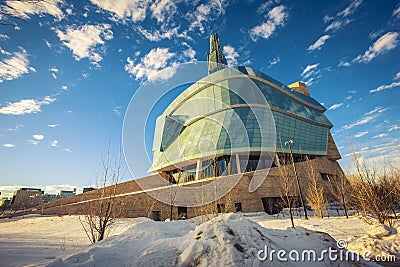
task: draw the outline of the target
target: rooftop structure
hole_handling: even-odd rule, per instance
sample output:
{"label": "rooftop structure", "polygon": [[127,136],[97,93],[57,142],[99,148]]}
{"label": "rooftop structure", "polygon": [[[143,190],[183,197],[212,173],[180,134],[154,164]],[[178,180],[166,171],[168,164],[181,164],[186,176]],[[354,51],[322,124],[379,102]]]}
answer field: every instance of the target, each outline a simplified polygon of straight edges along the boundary
{"label": "rooftop structure", "polygon": [[223,69],[226,65],[227,63],[224,55],[223,54],[218,34],[215,33],[210,36],[210,51],[207,55],[208,69],[208,74],[210,74],[216,71]]}

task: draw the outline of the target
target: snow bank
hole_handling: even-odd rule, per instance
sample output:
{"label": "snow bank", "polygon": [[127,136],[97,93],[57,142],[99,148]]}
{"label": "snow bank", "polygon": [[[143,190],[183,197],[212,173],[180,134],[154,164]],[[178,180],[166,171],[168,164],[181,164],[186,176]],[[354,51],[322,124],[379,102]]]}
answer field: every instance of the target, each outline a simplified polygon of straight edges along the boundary
{"label": "snow bank", "polygon": [[393,227],[389,227],[385,225],[380,224],[370,225],[365,226],[366,234],[358,235],[351,238],[347,241],[348,246],[347,248],[353,251],[357,251],[358,253],[363,254],[367,253],[369,258],[383,257],[387,259],[392,255],[396,257],[396,262],[400,261],[400,224],[397,222],[397,229]]}
{"label": "snow bank", "polygon": [[382,224],[377,224],[379,225],[372,225],[366,228],[368,229],[366,229],[368,236],[369,236],[373,238],[377,238],[380,239],[397,233],[397,231],[396,229]]}
{"label": "snow bank", "polygon": [[177,255],[182,243],[182,237],[195,228],[195,224],[183,221],[163,222],[157,222],[149,220],[133,226],[119,235],[113,236],[104,240],[94,244],[82,252],[75,254],[64,259],[59,258],[47,266],[130,266],[171,266],[177,264]]}
{"label": "snow bank", "polygon": [[[185,221],[159,222],[149,221],[138,223],[119,235],[111,237],[93,245],[81,252],[65,258],[59,258],[47,266],[177,266],[309,266],[330,266],[340,264],[340,266],[353,266],[355,262],[337,262],[325,257],[318,261],[308,261],[302,262],[290,261],[279,261],[276,252],[272,260],[268,257],[264,260],[259,259],[269,255],[272,250],[278,251],[282,250],[288,253],[292,250],[296,250],[301,254],[305,250],[314,250],[318,257],[323,249],[336,248],[336,242],[332,237],[325,233],[308,230],[302,227],[298,227],[294,229],[279,230],[267,229],[239,214],[225,214],[197,226],[193,222]],[[363,265],[365,261],[358,264]]]}

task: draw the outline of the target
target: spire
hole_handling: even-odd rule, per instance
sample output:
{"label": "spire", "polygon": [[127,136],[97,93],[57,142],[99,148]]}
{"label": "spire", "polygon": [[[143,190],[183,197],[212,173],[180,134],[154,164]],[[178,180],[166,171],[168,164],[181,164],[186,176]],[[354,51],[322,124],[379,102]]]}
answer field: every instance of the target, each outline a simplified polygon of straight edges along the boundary
{"label": "spire", "polygon": [[214,72],[224,68],[224,67],[227,63],[222,51],[218,34],[215,33],[210,35],[210,52],[207,56],[208,68],[208,74],[210,74]]}

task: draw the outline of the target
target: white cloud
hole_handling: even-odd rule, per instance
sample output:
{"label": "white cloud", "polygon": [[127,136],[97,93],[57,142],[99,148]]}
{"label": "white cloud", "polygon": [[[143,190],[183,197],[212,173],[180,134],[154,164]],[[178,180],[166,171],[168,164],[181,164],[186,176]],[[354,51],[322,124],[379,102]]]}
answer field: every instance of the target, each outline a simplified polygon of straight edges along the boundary
{"label": "white cloud", "polygon": [[262,14],[266,12],[264,11],[267,11],[271,6],[276,5],[280,3],[280,0],[271,0],[267,1],[258,7],[257,12],[258,14]]}
{"label": "white cloud", "polygon": [[33,134],[33,138],[36,140],[40,140],[39,141],[44,139],[44,135],[39,134],[35,134],[34,136]]}
{"label": "white cloud", "polygon": [[315,79],[316,78],[312,77],[307,80],[303,81],[306,85],[307,86],[309,87],[310,86],[315,83]]}
{"label": "white cloud", "polygon": [[368,92],[372,93],[379,92],[384,90],[389,89],[396,87],[399,87],[400,86],[400,82],[394,82],[388,85],[382,85],[374,89],[372,89]]}
{"label": "white cloud", "polygon": [[381,35],[382,35],[383,30],[378,30],[380,31],[375,31],[370,33],[369,36],[369,38],[373,40],[380,36]]}
{"label": "white cloud", "polygon": [[340,61],[338,65],[340,67],[344,66],[342,67],[348,67],[352,64],[351,63],[343,59],[341,60]]}
{"label": "white cloud", "polygon": [[344,129],[350,129],[356,126],[363,125],[372,121],[377,117],[375,116],[366,116],[362,118],[351,124],[343,126]]}
{"label": "white cloud", "polygon": [[377,56],[384,53],[396,48],[396,47],[398,43],[398,38],[399,34],[396,32],[388,32],[373,43],[363,55],[359,55],[352,61],[356,62],[360,62],[367,63],[369,62]]}
{"label": "white cloud", "polygon": [[39,100],[31,99],[27,99],[21,100],[17,102],[12,103],[8,102],[6,106],[1,108],[0,109],[0,114],[11,115],[21,115],[35,113],[41,112],[41,106],[50,104],[51,103],[55,101],[56,101],[56,99],[49,96],[47,96]]}
{"label": "white cloud", "polygon": [[67,148],[65,148],[64,151],[71,153],[72,152],[71,149]]}
{"label": "white cloud", "polygon": [[36,186],[39,188],[43,188],[46,193],[58,193],[62,190],[66,190],[73,191],[74,189],[78,189],[79,187],[72,185],[64,184],[62,185],[54,185],[40,186]]}
{"label": "white cloud", "polygon": [[323,18],[323,22],[326,23],[333,20],[334,18],[334,17],[327,15],[326,14]]}
{"label": "white cloud", "polygon": [[376,107],[374,109],[364,114],[367,115],[371,115],[377,113],[381,113],[387,110],[388,110],[388,108]]}
{"label": "white cloud", "polygon": [[270,59],[268,68],[270,68],[275,65],[279,63],[280,61],[280,57],[278,56],[276,57],[274,57],[271,61]]}
{"label": "white cloud", "polygon": [[58,19],[62,19],[64,15],[59,7],[65,2],[62,0],[47,0],[45,1],[6,1],[6,5],[4,8],[5,12],[13,16],[25,19],[29,19],[31,15],[35,15],[48,14]]}
{"label": "white cloud", "polygon": [[58,141],[56,140],[54,140],[50,142],[50,146],[53,147],[57,147],[58,145]]}
{"label": "white cloud", "polygon": [[400,129],[400,126],[396,125],[392,125],[388,130],[389,132]]}
{"label": "white cloud", "polygon": [[337,20],[333,22],[326,27],[325,32],[332,31],[330,30],[335,31],[336,31],[344,26],[349,23],[350,23],[350,20],[346,19],[348,20],[342,20],[344,21],[338,20]]}
{"label": "white cloud", "polygon": [[0,36],[0,40],[4,41],[10,39],[10,37],[6,34],[1,33]]}
{"label": "white cloud", "polygon": [[5,50],[0,47],[0,53],[4,55],[13,55],[11,53]]}
{"label": "white cloud", "polygon": [[348,101],[352,99],[354,97],[351,95],[347,96],[344,98]]}
{"label": "white cloud", "polygon": [[120,116],[121,115],[120,110],[122,107],[123,106],[118,106],[114,107],[114,108],[113,112],[118,116]]}
{"label": "white cloud", "polygon": [[66,32],[60,30],[56,30],[56,33],[63,45],[67,46],[73,53],[76,60],[79,60],[84,58],[88,58],[95,64],[101,61],[102,57],[94,49],[99,45],[103,45],[105,42],[105,40],[111,40],[113,37],[113,32],[109,29],[112,27],[108,24],[89,25],[87,24],[80,27],[75,28],[72,26],[67,27]]}
{"label": "white cloud", "polygon": [[199,5],[193,13],[194,14],[188,14],[189,17],[191,21],[189,28],[190,31],[197,29],[203,34],[205,31],[205,27],[204,23],[212,20],[216,18],[220,15],[225,13],[224,7],[222,6],[222,2],[219,0],[212,0],[207,3],[207,4],[202,3],[204,4]]}
{"label": "white cloud", "polygon": [[227,61],[227,63],[229,66],[236,65],[238,64],[237,59],[239,56],[239,55],[235,49],[235,48],[229,45],[227,45],[223,47],[223,52]]}
{"label": "white cloud", "polygon": [[40,143],[36,140],[28,140],[28,143],[33,145],[37,145]]}
{"label": "white cloud", "polygon": [[57,73],[59,72],[59,69],[57,67],[53,67],[49,69],[49,71]]}
{"label": "white cloud", "polygon": [[376,135],[372,137],[373,139],[380,138],[388,136],[388,134],[386,133],[383,133]]}
{"label": "white cloud", "polygon": [[354,137],[357,138],[359,138],[369,133],[367,132],[369,131],[362,131],[364,132],[360,132],[356,133]]}
{"label": "white cloud", "polygon": [[68,86],[64,85],[65,86],[61,86],[61,89],[65,91],[68,90]]}
{"label": "white cloud", "polygon": [[327,109],[329,110],[333,110],[337,109],[343,105],[343,103],[336,103],[338,104],[334,104]]}
{"label": "white cloud", "polygon": [[14,147],[16,145],[8,143],[7,144],[3,144],[3,147],[10,148]]}
{"label": "white cloud", "polygon": [[348,6],[343,10],[337,13],[335,17],[325,16],[323,20],[324,20],[324,23],[331,22],[327,27],[326,26],[325,32],[332,31],[336,31],[342,28],[352,22],[352,19],[347,18],[354,14],[356,10],[357,10],[362,3],[362,0],[355,0]]}
{"label": "white cloud", "polygon": [[363,125],[375,120],[380,114],[389,109],[385,108],[379,107],[377,107],[372,110],[364,114],[364,116],[360,119],[355,122],[348,125],[345,125],[341,128],[346,129],[350,129],[356,126]]}
{"label": "white cloud", "polygon": [[302,77],[305,78],[309,77],[309,76],[314,73],[316,69],[319,65],[319,63],[315,63],[317,64],[309,65],[306,66],[301,74]]}
{"label": "white cloud", "polygon": [[145,38],[151,41],[155,41],[156,42],[160,41],[164,39],[169,39],[169,40],[175,37],[178,37],[187,38],[186,34],[184,33],[181,34],[179,33],[178,32],[179,27],[171,28],[173,29],[164,30],[158,31],[160,30],[156,30],[152,32],[149,31],[140,26],[138,26],[137,29]]}
{"label": "white cloud", "polygon": [[364,1],[360,0],[355,0],[347,7],[342,11],[337,14],[339,16],[343,17],[347,17],[353,14],[356,10],[362,3]]}
{"label": "white cloud", "polygon": [[20,128],[24,127],[24,125],[20,124],[17,123],[14,128],[9,128],[8,131],[18,132]]}
{"label": "white cloud", "polygon": [[[135,60],[132,60],[129,56],[127,59],[128,64],[124,67],[127,72],[135,76],[136,80],[142,79],[146,79],[150,81],[161,80],[167,80],[173,76],[176,72],[177,62],[172,62],[168,68],[167,65],[168,61],[175,56],[175,53],[169,52],[169,48],[154,48],[146,55],[142,58],[140,63],[135,64]],[[154,75],[162,70],[165,70],[159,75]]]}
{"label": "white cloud", "polygon": [[165,23],[166,20],[168,20],[175,15],[176,11],[177,11],[176,2],[180,2],[178,1],[164,0],[154,0],[156,1],[152,1],[152,3],[150,6],[150,10],[152,14],[152,17],[156,19],[158,23]]}
{"label": "white cloud", "polygon": [[149,1],[145,0],[146,1],[140,0],[100,0],[102,1],[96,0],[89,0],[94,4],[107,11],[111,12],[119,19],[128,19],[134,22],[138,22],[143,21],[146,17],[146,12],[148,5]]}
{"label": "white cloud", "polygon": [[54,128],[60,125],[58,124],[48,124],[47,126],[51,128]]}
{"label": "white cloud", "polygon": [[313,51],[317,49],[320,50],[325,43],[330,37],[331,39],[331,36],[329,35],[324,35],[322,36],[313,44],[308,47],[308,51]]}
{"label": "white cloud", "polygon": [[3,80],[12,80],[18,78],[27,73],[29,73],[29,71],[35,71],[35,69],[30,69],[29,66],[29,61],[27,57],[27,54],[25,50],[21,48],[22,52],[15,52],[13,53],[11,58],[5,59],[1,61],[0,62],[0,82],[3,82]]}
{"label": "white cloud", "polygon": [[191,47],[189,47],[189,48],[183,51],[183,55],[191,61],[195,60],[196,51]]}
{"label": "white cloud", "polygon": [[53,78],[56,79],[57,79],[57,77],[56,73],[60,72],[59,71],[58,68],[54,67],[50,68],[49,71],[50,71]]}
{"label": "white cloud", "polygon": [[392,16],[398,19],[400,18],[400,5],[399,3],[393,11]]}
{"label": "white cloud", "polygon": [[398,72],[393,79],[394,80],[400,79],[400,72]]}
{"label": "white cloud", "polygon": [[260,37],[267,39],[271,38],[270,37],[278,27],[283,27],[286,20],[288,16],[288,12],[286,12],[286,7],[282,5],[279,5],[270,10],[267,15],[267,21],[255,27],[250,30],[250,36],[253,41],[255,41]]}
{"label": "white cloud", "polygon": [[53,47],[52,46],[49,42],[48,40],[44,39],[44,41],[47,47],[49,48]]}

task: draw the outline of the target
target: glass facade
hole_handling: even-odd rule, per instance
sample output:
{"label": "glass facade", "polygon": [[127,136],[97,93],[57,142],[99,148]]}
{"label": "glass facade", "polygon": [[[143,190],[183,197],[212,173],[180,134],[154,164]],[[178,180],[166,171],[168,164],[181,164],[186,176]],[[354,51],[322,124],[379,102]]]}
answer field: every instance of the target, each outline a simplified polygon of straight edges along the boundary
{"label": "glass facade", "polygon": [[[221,70],[211,74],[189,87],[173,101],[157,121],[153,148],[154,158],[151,171],[163,169],[179,163],[193,161],[199,159],[204,159],[201,168],[200,178],[236,173],[238,168],[235,160],[231,159],[230,155],[248,153],[246,161],[240,168],[242,172],[256,169],[257,167],[270,165],[271,158],[255,159],[262,152],[288,152],[288,148],[283,143],[288,140],[293,140],[292,149],[294,154],[326,155],[328,134],[331,124],[324,114],[325,109],[316,101],[310,97],[293,91],[265,74],[248,67],[236,67]],[[187,176],[184,180],[194,179],[196,172],[196,163],[187,172]],[[240,159],[241,166],[244,160]]]}

